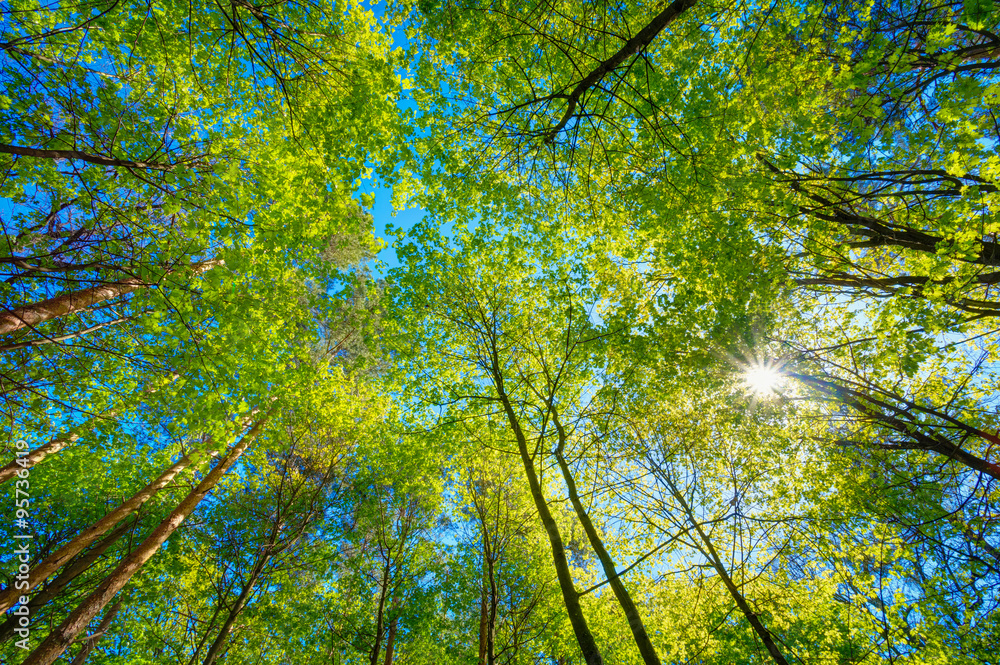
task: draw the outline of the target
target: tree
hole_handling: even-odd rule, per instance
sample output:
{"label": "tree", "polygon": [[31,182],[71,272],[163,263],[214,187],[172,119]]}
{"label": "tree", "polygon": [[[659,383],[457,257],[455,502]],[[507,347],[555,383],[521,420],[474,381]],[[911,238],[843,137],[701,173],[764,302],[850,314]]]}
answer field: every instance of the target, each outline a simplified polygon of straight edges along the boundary
{"label": "tree", "polygon": [[[1000,535],[997,531],[997,170],[1000,11],[981,0],[734,3],[703,1],[395,2],[374,12],[355,2],[130,3],[120,0],[44,6],[17,0],[1,9],[0,209],[0,403],[8,436],[0,440],[0,483],[16,495],[15,519],[0,524],[0,540],[31,545],[0,553],[0,661],[330,665],[591,663],[984,662],[1000,643]],[[383,275],[369,207],[392,184],[395,207],[422,207],[424,221],[395,233],[400,266]]]}
{"label": "tree", "polygon": [[468,617],[462,626],[462,632],[474,636],[462,647],[485,665],[522,662],[530,652],[543,649],[559,613],[558,602],[544,555],[545,533],[540,529],[531,498],[524,490],[516,460],[495,450],[504,447],[502,434],[486,430],[465,430],[477,442],[465,454],[465,467],[455,480],[460,497],[453,525],[461,544],[447,597],[453,599],[455,614]]}
{"label": "tree", "polygon": [[[557,256],[555,266],[544,267],[514,239],[496,239],[487,226],[460,237],[462,252],[450,249],[429,233],[422,254],[430,259],[422,274],[447,276],[447,282],[428,279],[404,282],[410,290],[401,291],[396,306],[401,310],[428,311],[405,334],[423,340],[433,336],[449,340],[444,363],[458,363],[458,374],[446,371],[428,378],[436,383],[439,403],[474,401],[486,405],[486,413],[474,411],[479,418],[489,417],[489,408],[498,411],[514,441],[538,516],[548,536],[564,602],[586,662],[601,662],[601,656],[584,616],[567,558],[565,539],[540,481],[552,446],[571,503],[630,627],[637,646],[646,662],[658,661],[642,619],[577,491],[576,484],[566,459],[568,436],[562,420],[570,417],[564,413],[584,392],[601,390],[592,349],[616,332],[593,328],[587,307],[594,295],[585,275],[568,271]],[[474,257],[478,270],[473,274],[454,264],[454,256]],[[571,417],[585,423],[589,415],[585,412]],[[505,275],[503,290],[500,285],[499,270]],[[574,427],[587,428],[574,421]]]}
{"label": "tree", "polygon": [[[353,47],[340,39],[366,32],[369,18],[296,2],[268,8],[245,5],[164,6],[161,10],[95,1],[49,14],[30,7],[11,6],[2,39],[7,58],[0,74],[6,83],[3,190],[14,206],[4,225],[6,251],[0,262],[11,270],[4,296],[4,356],[0,369],[8,417],[24,431],[44,430],[46,401],[60,404],[74,420],[71,404],[118,407],[136,376],[192,374],[189,364],[202,365],[207,351],[196,347],[223,311],[241,336],[249,326],[244,308],[255,299],[238,296],[239,271],[261,296],[262,257],[278,275],[294,265],[307,283],[338,279],[318,258],[330,254],[331,244],[371,247],[364,216],[355,214],[350,194],[364,169],[362,141],[382,141],[393,117],[369,95],[388,102],[396,83],[384,63],[384,46],[365,38]],[[329,158],[325,146],[340,130],[351,134],[352,155]],[[167,336],[191,340],[201,357],[177,358]],[[225,263],[226,267],[202,282],[197,275]],[[282,289],[289,305],[304,294]],[[189,307],[193,296],[206,298],[203,309]],[[104,385],[92,386],[93,373],[105,377]],[[353,122],[369,126],[364,133],[355,133]],[[265,78],[281,92],[268,95]],[[328,122],[342,112],[350,122]]]}
{"label": "tree", "polygon": [[[218,507],[229,513],[241,510],[249,522],[241,525],[220,515],[216,520],[224,535],[214,541],[232,540],[227,553],[232,559],[220,567],[226,576],[233,576],[236,597],[220,597],[215,611],[227,607],[221,627],[200,660],[205,665],[217,662],[224,652],[235,623],[262,587],[266,587],[275,570],[285,565],[290,557],[316,535],[320,520],[330,518],[329,507],[337,505],[341,500],[345,459],[350,449],[350,443],[342,441],[339,436],[308,431],[300,432],[288,427],[285,434],[293,441],[279,452],[272,453],[263,461],[266,466],[258,471],[261,476],[254,485],[237,486],[238,496],[220,498]],[[192,656],[192,661],[200,659],[200,648]],[[240,526],[249,533],[239,534]],[[257,496],[265,500],[262,506]]]}

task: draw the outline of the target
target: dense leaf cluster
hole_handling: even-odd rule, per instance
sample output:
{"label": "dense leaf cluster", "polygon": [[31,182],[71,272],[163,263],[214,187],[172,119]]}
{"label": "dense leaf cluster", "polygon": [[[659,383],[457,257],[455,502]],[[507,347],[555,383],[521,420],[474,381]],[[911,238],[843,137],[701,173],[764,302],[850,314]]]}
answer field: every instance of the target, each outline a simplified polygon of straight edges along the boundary
{"label": "dense leaf cluster", "polygon": [[[399,0],[372,10],[357,2],[223,0],[155,3],[91,0],[73,4],[12,0],[0,4],[0,387],[5,518],[0,528],[0,661],[15,663],[337,664],[992,663],[1000,646],[1000,431],[997,396],[1000,133],[1000,10],[988,0],[741,1]],[[392,230],[399,267],[378,266],[371,182],[425,215],[413,228]]]}

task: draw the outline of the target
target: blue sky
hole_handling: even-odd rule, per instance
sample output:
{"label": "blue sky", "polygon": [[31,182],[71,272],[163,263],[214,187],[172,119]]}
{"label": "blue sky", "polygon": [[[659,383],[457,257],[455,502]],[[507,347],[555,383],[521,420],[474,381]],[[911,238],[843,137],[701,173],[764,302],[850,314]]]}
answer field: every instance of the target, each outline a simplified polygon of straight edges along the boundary
{"label": "blue sky", "polygon": [[[374,179],[362,186],[361,192],[374,194],[374,204],[371,209],[374,221],[374,233],[388,244],[377,256],[382,265],[374,267],[377,274],[383,275],[389,270],[399,265],[396,253],[392,246],[393,239],[386,234],[387,224],[397,228],[410,229],[424,217],[425,211],[420,208],[412,208],[404,210],[395,210],[392,205],[392,190]],[[410,46],[403,27],[397,27],[392,33],[393,41],[392,48],[405,48]],[[386,6],[385,1],[371,2],[366,3],[381,24]],[[403,105],[412,104],[412,100],[403,99]]]}
{"label": "blue sky", "polygon": [[411,228],[423,218],[425,211],[420,208],[412,208],[400,211],[394,210],[391,202],[392,192],[390,188],[381,186],[376,183],[373,189],[371,185],[363,187],[363,191],[374,193],[375,201],[371,209],[374,221],[374,228],[375,234],[386,242],[387,246],[378,254],[378,259],[383,263],[381,267],[376,266],[376,272],[383,275],[390,269],[399,265],[395,251],[392,246],[393,239],[386,232],[386,225],[407,229]]}

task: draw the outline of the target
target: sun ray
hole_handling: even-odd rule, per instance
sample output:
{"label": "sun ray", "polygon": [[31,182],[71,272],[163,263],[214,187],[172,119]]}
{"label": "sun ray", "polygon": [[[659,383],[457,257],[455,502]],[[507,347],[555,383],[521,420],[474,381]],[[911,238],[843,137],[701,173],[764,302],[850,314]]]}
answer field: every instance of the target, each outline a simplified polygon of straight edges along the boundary
{"label": "sun ray", "polygon": [[760,363],[752,365],[745,370],[743,374],[744,384],[749,391],[758,396],[766,396],[773,395],[782,385],[785,378],[778,369],[778,368],[767,363]]}

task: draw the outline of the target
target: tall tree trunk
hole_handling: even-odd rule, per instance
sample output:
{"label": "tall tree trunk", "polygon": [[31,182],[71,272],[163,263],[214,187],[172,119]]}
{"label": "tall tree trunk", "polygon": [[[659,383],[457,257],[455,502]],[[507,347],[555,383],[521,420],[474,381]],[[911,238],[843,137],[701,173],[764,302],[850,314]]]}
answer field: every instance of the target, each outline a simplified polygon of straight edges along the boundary
{"label": "tall tree trunk", "polygon": [[257,559],[239,596],[230,611],[218,635],[210,647],[203,662],[203,665],[213,665],[220,655],[236,620],[243,610],[267,562],[271,557],[271,549],[265,549]]}
{"label": "tall tree trunk", "polygon": [[378,665],[378,661],[381,649],[382,629],[383,631],[385,604],[387,596],[389,575],[391,562],[391,558],[386,560],[386,562],[383,572],[380,592],[377,610],[374,644],[370,656],[370,665]]}
{"label": "tall tree trunk", "polygon": [[158,550],[239,458],[268,421],[269,414],[259,421],[228,453],[170,515],[165,518],[141,544],[121,562],[97,589],[80,604],[59,627],[52,631],[40,645],[23,661],[22,665],[49,665],[59,657],[102,609],[131,579]]}
{"label": "tall tree trunk", "polygon": [[496,625],[499,596],[496,582],[494,549],[491,544],[487,553],[488,555],[486,560],[489,589],[489,600],[486,633],[486,653],[487,665],[494,665],[496,657],[495,648]]}
{"label": "tall tree trunk", "polygon": [[493,551],[490,541],[489,533],[483,515],[483,531],[482,586],[480,610],[479,659],[480,665],[493,665],[495,661],[495,630],[498,600],[498,594],[495,576],[495,565]]}
{"label": "tall tree trunk", "polygon": [[[389,545],[384,530],[380,536],[380,551],[384,552],[385,560],[377,614],[375,641],[370,660],[370,665],[378,665],[378,661],[385,617],[385,607],[389,594],[389,584],[393,577],[392,572],[393,565],[396,564],[396,573],[399,574],[399,563],[403,555],[407,536],[410,531],[409,519],[413,516],[406,517],[406,508],[400,506],[398,516],[400,521],[399,542],[398,550],[394,556],[392,547]],[[394,593],[394,603],[398,602],[398,581]]]}
{"label": "tall tree trunk", "polygon": [[80,437],[79,431],[86,429],[99,418],[95,416],[74,430],[54,438],[47,443],[40,446],[0,468],[0,485],[16,476],[18,470],[35,466],[49,456],[57,453],[64,448],[75,443]]}
{"label": "tall tree trunk", "polygon": [[[478,665],[486,665],[488,613],[487,608],[487,592],[484,578],[481,590],[479,628],[479,634]],[[483,576],[485,579],[485,572],[486,564],[484,555],[483,566]]]}
{"label": "tall tree trunk", "polygon": [[[12,333],[27,327],[34,327],[49,320],[84,311],[99,303],[122,296],[148,285],[144,280],[134,277],[67,293],[36,303],[0,312],[0,335]],[[195,274],[200,274],[224,262],[219,258],[195,263],[190,266]],[[177,269],[171,269],[167,274],[173,273]]]}
{"label": "tall tree trunk", "polygon": [[394,615],[390,621],[388,635],[386,645],[386,655],[383,665],[392,665],[394,654],[394,650],[397,633],[399,617],[398,618],[399,600],[397,597],[394,601]]}
{"label": "tall tree trunk", "polygon": [[83,665],[86,661],[97,642],[107,631],[122,603],[121,598],[111,607],[105,615],[94,634],[90,635],[81,650],[72,661],[70,665]]}
{"label": "tall tree trunk", "polygon": [[[43,590],[31,598],[28,604],[29,611],[32,615],[38,610],[60,594],[67,585],[92,566],[95,561],[134,524],[124,522],[85,554],[76,559],[59,573],[51,583],[46,585]],[[10,617],[0,625],[0,643],[14,637],[15,624],[14,617]]]}
{"label": "tall tree trunk", "polygon": [[579,601],[579,595],[575,588],[560,533],[542,492],[534,466],[534,461],[527,447],[527,440],[505,390],[497,355],[493,354],[491,372],[494,384],[511,428],[516,438],[520,455],[528,482],[531,495],[549,540],[559,583],[567,613],[587,665],[603,665],[603,660],[594,638],[588,626]]}
{"label": "tall tree trunk", "polygon": [[117,325],[133,318],[132,316],[125,316],[102,323],[93,325],[73,333],[68,333],[56,336],[22,342],[13,343],[0,346],[0,353],[10,351],[56,343],[72,339],[77,339],[97,330],[107,327]]}
{"label": "tall tree trunk", "polygon": [[118,507],[90,526],[86,528],[76,537],[37,565],[28,573],[27,588],[17,589],[13,585],[0,593],[0,612],[4,612],[16,603],[18,596],[26,594],[44,581],[62,566],[123,519],[137,510],[149,499],[170,482],[185,468],[191,463],[192,454],[181,457],[177,462],[144,488]]}
{"label": "tall tree trunk", "polygon": [[645,665],[660,665],[660,660],[650,640],[644,623],[632,598],[619,577],[614,561],[607,551],[578,494],[574,479],[564,457],[566,434],[553,408],[553,421],[557,430],[559,442],[555,455],[563,476],[573,508],[584,529],[589,541],[601,564],[605,575],[626,617],[635,642]]}
{"label": "tall tree trunk", "polygon": [[89,430],[99,419],[116,417],[118,409],[113,409],[102,414],[93,416],[79,426],[68,432],[55,437],[48,442],[23,455],[18,457],[0,469],[0,484],[4,483],[14,477],[20,469],[33,467],[50,456],[56,454],[64,448],[75,443],[81,436],[80,432]]}

